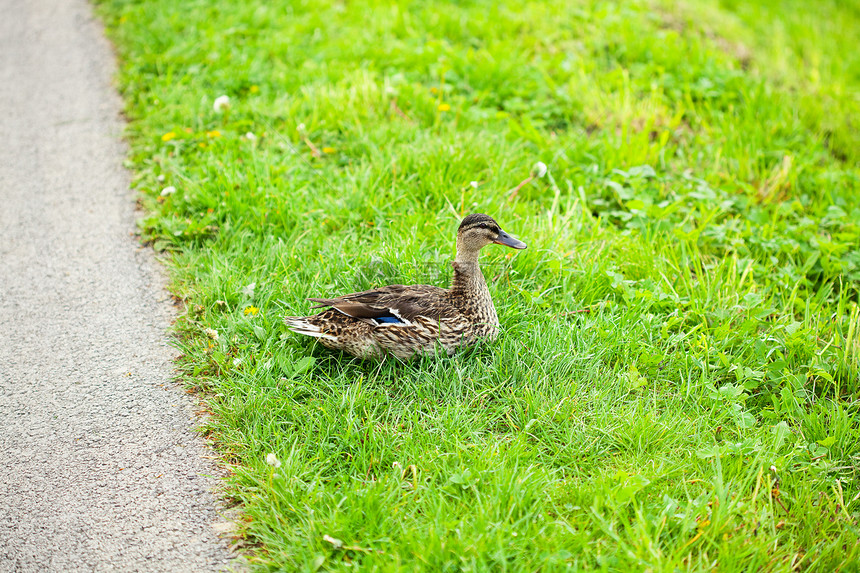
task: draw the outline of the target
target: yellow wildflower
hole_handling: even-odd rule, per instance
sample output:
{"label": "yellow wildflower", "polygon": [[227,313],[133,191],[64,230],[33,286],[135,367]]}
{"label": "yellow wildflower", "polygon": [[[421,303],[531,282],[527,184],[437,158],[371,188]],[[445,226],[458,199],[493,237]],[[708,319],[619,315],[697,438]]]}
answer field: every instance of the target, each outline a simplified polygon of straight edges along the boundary
{"label": "yellow wildflower", "polygon": [[222,133],[218,130],[213,130],[211,131],[207,131],[206,133],[207,137],[214,138],[220,137]]}
{"label": "yellow wildflower", "polygon": [[255,93],[259,92],[259,88],[257,85],[254,85],[250,86],[249,90],[251,93]]}
{"label": "yellow wildflower", "polygon": [[260,309],[254,306],[249,306],[244,309],[244,313],[245,315],[249,315],[256,316]]}
{"label": "yellow wildflower", "polygon": [[172,131],[171,131],[164,134],[161,139],[165,142],[169,141],[175,138],[176,137],[176,133]]}
{"label": "yellow wildflower", "polygon": [[452,108],[451,107],[448,103],[443,103],[438,105],[438,110],[443,112],[448,111]]}
{"label": "yellow wildflower", "polygon": [[335,153],[336,149],[331,147],[323,147],[322,151],[328,154]]}

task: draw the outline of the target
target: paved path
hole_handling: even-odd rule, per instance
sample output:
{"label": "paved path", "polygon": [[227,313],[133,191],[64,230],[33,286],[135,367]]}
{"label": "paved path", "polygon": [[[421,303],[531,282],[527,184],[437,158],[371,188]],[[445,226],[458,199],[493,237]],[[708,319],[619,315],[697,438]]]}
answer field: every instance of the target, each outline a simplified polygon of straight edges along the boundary
{"label": "paved path", "polygon": [[164,342],[170,306],[149,252],[139,248],[130,233],[134,228],[134,200],[122,162],[120,103],[110,84],[114,68],[111,52],[86,0],[0,0],[0,377],[0,571],[205,571],[222,569],[230,554],[214,532],[220,521],[207,475],[216,472],[194,428],[192,400],[170,382],[172,352]]}

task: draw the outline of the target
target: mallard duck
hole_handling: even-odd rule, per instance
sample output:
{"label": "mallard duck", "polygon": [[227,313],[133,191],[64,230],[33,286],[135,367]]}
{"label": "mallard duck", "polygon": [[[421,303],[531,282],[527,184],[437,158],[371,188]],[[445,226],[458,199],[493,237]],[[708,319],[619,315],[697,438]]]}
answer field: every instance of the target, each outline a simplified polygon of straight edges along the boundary
{"label": "mallard duck", "polygon": [[380,358],[390,355],[406,359],[419,355],[431,355],[441,350],[451,355],[456,348],[495,338],[499,329],[499,321],[486,283],[478,263],[479,253],[484,246],[494,243],[517,249],[525,249],[527,245],[504,232],[492,217],[482,214],[470,214],[461,221],[456,241],[457,255],[452,264],[454,271],[450,290],[428,285],[393,285],[334,298],[310,298],[317,308],[327,309],[313,316],[284,318],[288,328],[296,333],[314,337],[325,347],[340,350],[361,358]]}

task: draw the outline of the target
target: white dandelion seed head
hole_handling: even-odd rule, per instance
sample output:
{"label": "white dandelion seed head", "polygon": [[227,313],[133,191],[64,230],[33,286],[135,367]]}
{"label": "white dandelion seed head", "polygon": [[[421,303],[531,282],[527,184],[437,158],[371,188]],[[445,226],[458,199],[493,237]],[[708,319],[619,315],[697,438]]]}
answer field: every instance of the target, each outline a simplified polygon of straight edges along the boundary
{"label": "white dandelion seed head", "polygon": [[304,123],[300,123],[296,126],[296,130],[301,133],[305,131],[306,128]]}
{"label": "white dandelion seed head", "polygon": [[274,453],[269,453],[266,458],[266,463],[271,466],[278,469],[281,465],[280,461]]}
{"label": "white dandelion seed head", "polygon": [[219,334],[217,330],[211,328],[207,328],[206,330],[205,328],[205,334],[210,338],[214,340],[218,340],[219,336]]}
{"label": "white dandelion seed head", "polygon": [[253,282],[245,286],[242,290],[242,294],[243,294],[248,297],[253,297],[255,292],[256,284],[257,283]]}
{"label": "white dandelion seed head", "polygon": [[534,167],[532,169],[532,176],[538,178],[543,178],[546,174],[548,169],[545,163],[539,161],[539,162],[535,163]]}
{"label": "white dandelion seed head", "polygon": [[176,187],[172,186],[168,186],[168,187],[163,188],[160,194],[161,196],[165,197],[174,194],[176,191]]}
{"label": "white dandelion seed head", "polygon": [[213,108],[216,113],[220,113],[224,111],[230,107],[230,98],[226,95],[222,95],[217,97],[214,101]]}
{"label": "white dandelion seed head", "polygon": [[245,138],[250,141],[254,141],[258,138],[257,137],[253,132],[248,132],[245,134]]}
{"label": "white dandelion seed head", "polygon": [[476,181],[471,181],[470,184],[474,189],[477,189],[479,185],[480,184]]}

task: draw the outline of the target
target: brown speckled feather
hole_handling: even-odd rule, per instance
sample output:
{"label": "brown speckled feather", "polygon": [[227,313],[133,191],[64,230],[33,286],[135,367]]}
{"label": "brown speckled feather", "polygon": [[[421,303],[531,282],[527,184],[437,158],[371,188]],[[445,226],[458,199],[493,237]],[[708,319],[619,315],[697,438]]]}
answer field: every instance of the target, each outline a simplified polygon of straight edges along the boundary
{"label": "brown speckled feather", "polygon": [[314,308],[332,307],[349,316],[356,318],[379,318],[387,316],[394,316],[410,322],[419,315],[439,319],[455,317],[460,312],[449,301],[449,291],[438,287],[427,285],[391,285],[384,287],[346,295],[332,299],[312,298],[308,300],[317,303]]}

